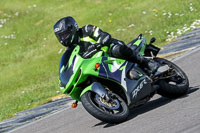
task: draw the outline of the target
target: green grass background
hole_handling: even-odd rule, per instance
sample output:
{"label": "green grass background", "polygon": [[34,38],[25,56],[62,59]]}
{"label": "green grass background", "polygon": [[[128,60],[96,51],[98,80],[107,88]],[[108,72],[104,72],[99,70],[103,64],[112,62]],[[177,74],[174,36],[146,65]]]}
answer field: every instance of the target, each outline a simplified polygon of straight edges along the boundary
{"label": "green grass background", "polygon": [[[166,40],[168,35],[166,32],[176,32],[178,28],[182,28],[186,24],[188,26],[195,20],[200,18],[200,0],[0,0],[0,20],[5,19],[7,20],[0,28],[0,121],[13,116],[17,112],[37,106],[46,102],[53,96],[58,95],[59,88],[58,83],[58,70],[59,60],[65,48],[58,43],[53,31],[53,26],[61,17],[72,16],[76,19],[80,27],[81,27],[87,24],[92,24],[98,26],[103,30],[109,32],[113,37],[126,42],[127,43],[139,35],[139,33],[143,33],[148,40],[154,36],[157,38],[156,45],[160,46],[166,44]],[[172,12],[172,17],[168,19],[168,15],[163,15],[164,12]],[[16,37],[12,39],[8,37],[4,37],[12,34]],[[185,14],[182,16],[175,16],[174,13]],[[192,5],[194,11],[189,10]],[[129,27],[132,23],[136,26]],[[148,31],[152,31],[152,35],[150,35]],[[61,53],[58,52],[62,49]]]}

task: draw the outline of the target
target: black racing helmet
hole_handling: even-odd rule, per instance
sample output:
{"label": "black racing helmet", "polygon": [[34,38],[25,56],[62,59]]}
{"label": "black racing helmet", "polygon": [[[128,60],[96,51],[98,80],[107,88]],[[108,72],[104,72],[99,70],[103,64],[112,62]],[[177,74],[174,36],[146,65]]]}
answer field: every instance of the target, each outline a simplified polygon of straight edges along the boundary
{"label": "black racing helmet", "polygon": [[60,43],[65,46],[69,47],[71,46],[75,35],[78,30],[78,25],[74,19],[72,17],[68,16],[68,17],[63,18],[58,21],[54,26],[54,32]]}

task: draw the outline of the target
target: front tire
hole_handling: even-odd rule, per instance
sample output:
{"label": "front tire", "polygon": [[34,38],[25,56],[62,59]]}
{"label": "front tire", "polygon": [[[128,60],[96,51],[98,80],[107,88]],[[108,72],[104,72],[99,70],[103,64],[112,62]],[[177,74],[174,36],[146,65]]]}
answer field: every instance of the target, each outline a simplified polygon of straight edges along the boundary
{"label": "front tire", "polygon": [[189,86],[189,81],[187,76],[178,66],[171,62],[165,59],[159,58],[154,59],[161,64],[164,65],[168,65],[170,67],[172,75],[173,73],[174,75],[175,76],[168,78],[164,79],[159,81],[158,83],[160,87],[160,89],[158,89],[158,94],[159,94],[165,97],[172,98],[176,98],[186,94],[188,92]]}
{"label": "front tire", "polygon": [[[122,98],[121,98],[116,94],[112,92],[112,100],[116,102],[117,103],[113,103],[112,101],[112,104],[105,101],[97,94],[93,92],[89,91],[82,95],[81,100],[82,103],[84,107],[91,115],[100,120],[109,123],[118,123],[122,122],[126,120],[129,114],[129,110],[127,105]],[[113,104],[117,104],[115,105],[111,105]]]}

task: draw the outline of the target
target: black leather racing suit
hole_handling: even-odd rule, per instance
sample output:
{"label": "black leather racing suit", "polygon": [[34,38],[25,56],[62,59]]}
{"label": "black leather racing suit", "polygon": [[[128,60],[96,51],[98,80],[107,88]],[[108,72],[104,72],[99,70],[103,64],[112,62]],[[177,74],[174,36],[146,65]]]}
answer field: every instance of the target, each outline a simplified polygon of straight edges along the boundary
{"label": "black leather racing suit", "polygon": [[[144,57],[140,55],[137,49],[137,48],[132,45],[125,45],[123,41],[120,41],[116,39],[112,38],[110,34],[106,32],[104,32],[99,28],[96,26],[91,25],[87,25],[79,29],[75,36],[74,40],[72,43],[74,44],[72,48],[77,44],[80,46],[80,53],[78,54],[82,55],[86,52],[88,51],[92,51],[93,49],[97,48],[97,43],[101,47],[107,46],[108,48],[108,52],[107,52],[109,55],[110,56],[123,59],[128,60],[134,61],[140,63],[145,63],[145,64],[149,61],[146,61]],[[136,40],[133,40],[133,41],[129,43],[132,43]],[[68,50],[71,49],[70,47]]]}

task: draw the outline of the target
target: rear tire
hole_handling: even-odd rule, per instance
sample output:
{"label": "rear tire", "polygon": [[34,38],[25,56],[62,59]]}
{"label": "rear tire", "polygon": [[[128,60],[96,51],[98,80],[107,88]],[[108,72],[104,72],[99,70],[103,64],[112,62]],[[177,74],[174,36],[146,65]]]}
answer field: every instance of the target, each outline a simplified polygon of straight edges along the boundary
{"label": "rear tire", "polygon": [[[177,75],[178,76],[175,76],[170,79],[170,78],[166,80],[162,80],[158,81],[158,83],[160,87],[160,89],[158,89],[158,94],[159,94],[165,97],[172,98],[176,98],[186,94],[188,91],[189,85],[189,81],[185,73],[178,66],[171,62],[165,59],[158,58],[154,59],[158,62],[159,62],[163,65],[167,64],[170,68],[174,69],[174,70]],[[178,81],[173,81],[176,79],[174,78],[180,78],[176,80]]]}
{"label": "rear tire", "polygon": [[[91,115],[100,120],[109,123],[118,123],[122,122],[126,120],[129,114],[129,110],[127,105],[122,98],[120,98],[117,94],[113,93],[111,93],[115,96],[114,100],[118,100],[119,106],[120,107],[116,110],[109,109],[102,106],[102,104],[99,104],[96,98],[99,97],[96,93],[89,91],[82,95],[81,100],[82,103],[84,107]],[[118,111],[117,112],[117,113],[114,112]]]}

